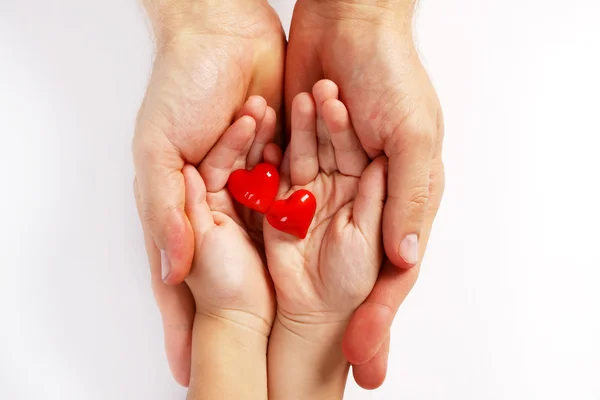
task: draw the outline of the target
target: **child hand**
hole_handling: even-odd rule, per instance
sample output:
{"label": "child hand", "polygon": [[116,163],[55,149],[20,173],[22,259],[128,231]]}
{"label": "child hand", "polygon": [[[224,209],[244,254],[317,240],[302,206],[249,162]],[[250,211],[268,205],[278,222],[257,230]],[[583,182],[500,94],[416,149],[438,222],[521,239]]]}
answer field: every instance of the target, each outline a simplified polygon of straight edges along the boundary
{"label": "child hand", "polygon": [[277,316],[270,336],[268,352],[269,398],[274,400],[339,399],[343,397],[349,365],[342,352],[342,338],[351,314],[367,297],[375,284],[382,260],[381,226],[386,184],[386,157],[377,158],[370,163],[352,127],[346,107],[337,99],[337,86],[330,81],[320,81],[313,89],[313,95],[304,92],[293,100],[291,142],[285,156],[281,170],[281,198],[287,198],[298,189],[306,189],[314,194],[317,204],[316,213],[304,240],[277,230],[264,222],[265,247],[269,270],[275,287],[277,302]]}
{"label": "child hand", "polygon": [[252,166],[260,161],[265,153],[269,162],[278,166],[281,156],[277,147],[270,143],[274,136],[275,113],[262,101],[257,101],[255,97],[248,100],[241,112],[242,116],[229,127],[197,168],[187,164],[183,170],[185,182],[185,210],[195,236],[195,248],[192,266],[186,281],[194,297],[196,308],[193,331],[191,376],[188,398],[234,398],[267,399],[267,344],[274,318],[275,303],[271,281],[260,253],[248,232],[249,228],[262,226],[261,218],[248,210],[238,213],[226,185],[232,171]]}
{"label": "child hand", "polygon": [[369,160],[354,131],[346,108],[337,98],[338,88],[332,81],[320,81],[313,89],[314,96],[307,93],[300,94],[293,100],[291,141],[284,158],[281,176],[280,198],[287,198],[298,189],[307,189],[316,196],[317,209],[306,238],[302,240],[277,230],[265,223],[264,234],[268,267],[276,290],[279,321],[288,329],[295,330],[303,325],[310,326],[338,323],[345,325],[352,313],[366,298],[375,284],[382,260],[381,226],[386,184],[386,157],[377,158],[369,166]]}
{"label": "child hand", "polygon": [[[186,189],[186,211],[195,235],[195,252],[191,271],[186,281],[195,299],[197,313],[225,319],[253,330],[268,338],[274,316],[274,298],[271,281],[260,253],[247,232],[248,222],[258,221],[262,224],[261,217],[252,212],[237,213],[233,200],[226,187],[229,176],[234,170],[249,167],[261,161],[265,144],[273,141],[275,124],[274,111],[263,102],[250,98],[242,111],[243,115],[225,132],[197,169],[187,164],[183,171]],[[271,163],[278,164],[280,156],[272,147],[267,146],[265,151]],[[261,125],[250,115],[264,115]]]}

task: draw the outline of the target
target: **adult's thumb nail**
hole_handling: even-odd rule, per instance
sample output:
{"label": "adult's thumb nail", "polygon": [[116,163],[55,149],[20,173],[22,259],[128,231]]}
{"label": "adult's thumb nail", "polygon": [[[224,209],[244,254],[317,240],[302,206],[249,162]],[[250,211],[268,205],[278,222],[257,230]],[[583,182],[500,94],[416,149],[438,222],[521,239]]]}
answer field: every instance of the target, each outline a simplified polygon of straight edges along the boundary
{"label": "adult's thumb nail", "polygon": [[399,253],[402,258],[406,263],[410,265],[414,265],[418,263],[419,259],[419,251],[418,238],[416,234],[408,234],[402,241],[399,247]]}
{"label": "adult's thumb nail", "polygon": [[162,280],[165,281],[168,277],[171,271],[171,264],[167,254],[165,250],[160,250],[161,256],[161,268]]}

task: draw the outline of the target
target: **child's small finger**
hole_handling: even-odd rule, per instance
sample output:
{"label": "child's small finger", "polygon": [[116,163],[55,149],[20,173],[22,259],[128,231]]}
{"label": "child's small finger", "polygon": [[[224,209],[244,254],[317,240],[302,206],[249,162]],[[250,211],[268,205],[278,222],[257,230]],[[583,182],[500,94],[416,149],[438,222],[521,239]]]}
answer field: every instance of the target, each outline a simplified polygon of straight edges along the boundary
{"label": "child's small finger", "polygon": [[209,192],[216,192],[224,188],[231,173],[234,169],[239,158],[248,148],[253,137],[256,124],[255,120],[249,116],[243,116],[228,128],[206,157],[199,166],[199,171],[204,181]]}
{"label": "child's small finger", "polygon": [[318,141],[318,157],[320,169],[329,174],[337,169],[336,156],[332,142],[331,134],[325,122],[323,112],[323,106],[329,99],[337,99],[339,94],[338,86],[332,81],[324,78],[315,84],[312,91],[316,105],[316,111],[317,119],[316,126]]}
{"label": "child's small finger", "polygon": [[255,95],[251,95],[246,101],[242,107],[236,115],[236,120],[246,115],[254,118],[258,126],[266,115],[267,107],[267,103],[265,99],[261,96]]}
{"label": "child's small finger", "polygon": [[239,154],[232,167],[231,172],[239,169],[247,169],[247,157],[255,140],[256,127],[250,138],[246,144]]}
{"label": "child's small finger", "polygon": [[384,204],[386,199],[387,171],[387,158],[384,156],[380,156],[373,161],[364,171],[359,182],[359,186],[355,200],[352,215],[353,222],[364,234],[368,236],[367,239],[375,242],[380,240]]}
{"label": "child's small finger", "polygon": [[280,181],[279,194],[285,193],[290,189],[292,185],[290,175],[290,145],[288,147],[283,155],[280,168]]}
{"label": "child's small finger", "polygon": [[291,140],[289,147],[290,177],[292,185],[305,185],[314,180],[318,174],[319,168],[319,162],[317,148],[316,121],[316,115],[315,104],[312,97],[309,93],[301,93],[294,98],[292,105]]}
{"label": "child's small finger", "polygon": [[332,99],[325,102],[323,106],[323,117],[331,136],[335,154],[338,170],[345,175],[360,177],[364,170],[367,166],[369,161],[368,157],[361,144],[352,126],[350,118],[347,109],[342,102],[336,99]]}
{"label": "child's small finger", "polygon": [[267,107],[264,117],[257,127],[255,138],[248,153],[246,167],[250,169],[252,168],[262,160],[264,148],[267,144],[273,142],[275,136],[276,120],[276,114],[274,109],[270,107]]}
{"label": "child's small finger", "polygon": [[279,168],[281,164],[282,158],[282,153],[281,149],[277,144],[273,143],[268,143],[264,149],[264,153],[263,157],[265,162],[273,165]]}
{"label": "child's small finger", "polygon": [[207,193],[206,188],[196,168],[189,164],[184,166],[183,171],[185,186],[185,210],[192,226],[192,229],[197,236],[201,236],[214,226],[214,222],[211,211],[207,203]]}

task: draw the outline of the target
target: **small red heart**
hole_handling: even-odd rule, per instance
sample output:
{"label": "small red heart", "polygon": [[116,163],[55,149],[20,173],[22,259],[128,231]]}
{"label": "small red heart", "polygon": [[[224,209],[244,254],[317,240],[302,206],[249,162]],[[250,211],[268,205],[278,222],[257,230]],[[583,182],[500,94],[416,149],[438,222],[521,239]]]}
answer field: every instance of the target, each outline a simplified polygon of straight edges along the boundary
{"label": "small red heart", "polygon": [[275,166],[267,163],[259,163],[251,171],[245,170],[237,170],[232,173],[228,180],[228,189],[236,201],[249,208],[264,213],[267,211],[275,199],[279,186],[279,175]]}
{"label": "small red heart", "polygon": [[267,212],[266,217],[270,225],[279,230],[293,235],[303,239],[305,238],[315,213],[317,204],[315,197],[310,191],[302,189],[293,193],[288,199],[275,201]]}

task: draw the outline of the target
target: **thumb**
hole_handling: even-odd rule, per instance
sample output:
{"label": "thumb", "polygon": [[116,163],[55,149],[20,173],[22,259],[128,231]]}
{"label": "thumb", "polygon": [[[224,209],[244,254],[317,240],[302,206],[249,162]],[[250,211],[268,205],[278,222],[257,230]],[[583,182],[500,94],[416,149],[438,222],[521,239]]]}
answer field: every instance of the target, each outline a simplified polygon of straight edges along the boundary
{"label": "thumb", "polygon": [[385,151],[389,158],[388,187],[388,194],[384,210],[383,221],[383,232],[386,255],[393,264],[402,268],[411,268],[418,264],[420,258],[419,243],[428,207],[430,190],[430,170],[432,155],[432,149],[435,135],[425,130],[415,128],[402,131],[396,130],[386,145]]}
{"label": "thumb", "polygon": [[374,241],[373,245],[381,242],[381,231],[382,211],[384,206],[386,191],[386,180],[387,158],[384,156],[378,156],[364,171],[360,179],[357,193],[353,209],[353,219],[355,224],[363,234],[365,234],[367,240]]}
{"label": "thumb", "polygon": [[179,152],[164,134],[153,131],[142,131],[135,134],[132,148],[136,174],[137,187],[139,198],[138,209],[144,228],[155,243],[160,252],[160,270],[153,269],[152,273],[155,278],[159,273],[164,282],[170,284],[177,284],[182,282],[189,272],[193,255],[194,241],[192,229],[185,212],[185,188],[184,177],[182,173],[184,162]]}

